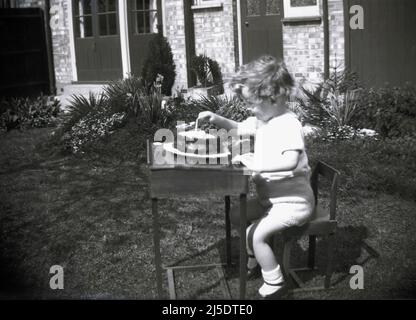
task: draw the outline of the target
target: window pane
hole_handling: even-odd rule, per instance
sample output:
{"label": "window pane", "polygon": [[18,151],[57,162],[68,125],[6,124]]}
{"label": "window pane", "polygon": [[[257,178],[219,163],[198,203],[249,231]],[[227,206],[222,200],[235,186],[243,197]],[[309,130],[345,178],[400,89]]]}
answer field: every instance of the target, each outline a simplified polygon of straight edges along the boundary
{"label": "window pane", "polygon": [[278,5],[278,0],[266,0],[266,14],[270,14],[268,15],[275,14],[280,14],[279,3]]}
{"label": "window pane", "polygon": [[83,38],[92,36],[92,17],[90,16],[82,16],[84,17],[80,17],[76,18],[76,23],[75,36],[79,38]]}
{"label": "window pane", "polygon": [[75,3],[75,13],[80,16],[86,14],[91,14],[92,11],[91,6],[91,0],[76,0]]}
{"label": "window pane", "polygon": [[117,0],[108,0],[108,10],[111,11],[116,11],[117,9],[116,10],[117,6]]}
{"label": "window pane", "polygon": [[247,15],[250,16],[255,16],[260,15],[260,0],[247,0]]}
{"label": "window pane", "polygon": [[107,27],[107,15],[99,15],[99,34],[102,35],[106,35],[108,34]]}
{"label": "window pane", "polygon": [[107,6],[107,0],[98,0],[97,3],[98,1],[97,7],[98,5],[98,12],[103,13],[107,11],[108,11]]}
{"label": "window pane", "polygon": [[142,10],[144,9],[143,4],[143,0],[137,0],[135,1],[136,3],[136,10]]}
{"label": "window pane", "polygon": [[143,12],[139,12],[135,14],[136,18],[136,32],[137,34],[144,33],[144,21]]}
{"label": "window pane", "polygon": [[157,27],[158,23],[157,16],[157,11],[141,11],[143,12],[138,12],[135,14],[136,18],[136,25],[135,29],[136,33],[140,34],[145,33],[157,33]]}
{"label": "window pane", "polygon": [[108,19],[109,27],[108,34],[111,35],[116,35],[118,34],[117,29],[117,15],[114,13],[107,15]]}
{"label": "window pane", "polygon": [[317,5],[317,0],[290,0],[290,3],[292,7],[310,6],[314,6]]}
{"label": "window pane", "polygon": [[151,33],[157,33],[157,26],[158,22],[157,17],[157,11],[151,11],[150,10],[148,18],[149,17],[148,23],[149,29],[150,34]]}

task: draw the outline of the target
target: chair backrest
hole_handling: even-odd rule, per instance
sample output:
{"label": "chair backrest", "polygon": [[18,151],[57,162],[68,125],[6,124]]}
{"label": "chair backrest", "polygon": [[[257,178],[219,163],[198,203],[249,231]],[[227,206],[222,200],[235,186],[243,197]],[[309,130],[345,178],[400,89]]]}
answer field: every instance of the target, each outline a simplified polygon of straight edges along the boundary
{"label": "chair backrest", "polygon": [[316,165],[312,172],[311,181],[311,185],[314,193],[316,206],[318,203],[318,191],[319,177],[321,176],[327,180],[331,184],[330,191],[330,219],[335,221],[336,213],[336,203],[337,197],[338,181],[340,174],[340,172],[331,166],[320,160]]}

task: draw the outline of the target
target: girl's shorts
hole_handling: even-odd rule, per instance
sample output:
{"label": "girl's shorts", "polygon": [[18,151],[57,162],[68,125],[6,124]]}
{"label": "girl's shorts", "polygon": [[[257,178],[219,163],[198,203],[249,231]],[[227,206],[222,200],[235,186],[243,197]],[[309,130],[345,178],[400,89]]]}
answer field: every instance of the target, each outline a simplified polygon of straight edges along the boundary
{"label": "girl's shorts", "polygon": [[310,220],[314,209],[310,202],[305,201],[303,202],[281,202],[273,203],[269,208],[267,212],[267,216],[273,216],[275,222],[276,218],[282,224],[288,227],[297,226],[301,226]]}
{"label": "girl's shorts", "polygon": [[311,220],[314,209],[314,204],[309,201],[305,200],[287,201],[261,201],[258,199],[249,200],[248,209],[255,210],[258,214],[258,218],[262,218],[266,215],[268,216],[273,215],[273,221],[280,223],[288,227],[297,226],[301,226]]}

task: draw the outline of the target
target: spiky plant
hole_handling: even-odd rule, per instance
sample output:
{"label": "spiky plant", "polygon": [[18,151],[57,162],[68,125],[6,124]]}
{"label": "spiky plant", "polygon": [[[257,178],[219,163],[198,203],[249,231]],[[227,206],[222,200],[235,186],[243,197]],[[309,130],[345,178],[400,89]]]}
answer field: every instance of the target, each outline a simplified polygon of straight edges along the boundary
{"label": "spiky plant", "polygon": [[88,97],[81,95],[75,95],[75,94],[71,96],[72,101],[70,101],[70,105],[68,107],[68,113],[67,118],[64,123],[63,130],[64,132],[69,130],[77,123],[83,118],[89,114],[98,110],[101,110],[107,107],[107,102],[108,100],[106,95],[102,93],[97,95],[91,92],[90,92]]}

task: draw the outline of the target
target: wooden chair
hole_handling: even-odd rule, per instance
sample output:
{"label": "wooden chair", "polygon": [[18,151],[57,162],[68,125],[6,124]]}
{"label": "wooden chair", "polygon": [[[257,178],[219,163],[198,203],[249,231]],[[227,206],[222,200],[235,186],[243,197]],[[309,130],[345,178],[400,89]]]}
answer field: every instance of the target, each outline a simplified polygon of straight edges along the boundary
{"label": "wooden chair", "polygon": [[[313,220],[301,227],[293,227],[283,232],[284,245],[283,254],[283,269],[286,275],[291,277],[298,287],[295,291],[303,291],[325,289],[330,288],[330,284],[332,272],[332,261],[334,241],[334,237],[337,227],[336,212],[337,190],[340,172],[335,169],[326,163],[319,161],[313,171],[311,178],[311,183],[315,198],[316,204],[314,212]],[[327,262],[325,276],[324,285],[319,287],[306,287],[304,282],[298,277],[297,272],[315,270],[315,259],[316,241],[317,237],[327,237]],[[294,269],[290,267],[290,255],[292,246],[295,241],[304,236],[309,236],[308,260],[308,264],[306,268],[300,268]],[[330,184],[330,203],[328,209],[323,208],[318,201],[318,181],[320,177],[325,178]]]}

